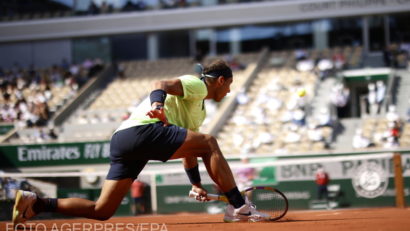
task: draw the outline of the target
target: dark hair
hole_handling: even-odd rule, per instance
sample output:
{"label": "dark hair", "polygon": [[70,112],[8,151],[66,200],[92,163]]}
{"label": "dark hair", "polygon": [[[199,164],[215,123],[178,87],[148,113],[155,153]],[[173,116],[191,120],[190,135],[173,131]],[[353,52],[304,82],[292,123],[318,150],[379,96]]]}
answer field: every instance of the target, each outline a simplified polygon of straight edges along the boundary
{"label": "dark hair", "polygon": [[218,78],[216,77],[222,76],[225,78],[229,78],[233,77],[231,68],[229,66],[224,60],[220,59],[216,59],[216,60],[212,62],[204,68],[203,74],[206,76],[211,76],[214,78]]}

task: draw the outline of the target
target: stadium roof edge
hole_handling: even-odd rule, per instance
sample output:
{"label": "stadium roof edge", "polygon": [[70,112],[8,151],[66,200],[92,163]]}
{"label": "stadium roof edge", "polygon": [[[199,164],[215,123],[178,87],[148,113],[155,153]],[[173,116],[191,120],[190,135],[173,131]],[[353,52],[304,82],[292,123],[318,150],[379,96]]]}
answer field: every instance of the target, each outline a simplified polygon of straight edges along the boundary
{"label": "stadium roof edge", "polygon": [[380,3],[384,1],[340,0],[324,0],[300,1],[275,1],[235,4],[206,7],[199,7],[184,9],[158,10],[142,12],[124,13],[83,17],[60,18],[0,23],[0,31],[2,31],[0,42],[11,42],[69,38],[103,35],[174,30],[230,26],[249,24],[282,22],[337,17],[345,17],[410,11],[410,1],[404,1],[394,0]]}

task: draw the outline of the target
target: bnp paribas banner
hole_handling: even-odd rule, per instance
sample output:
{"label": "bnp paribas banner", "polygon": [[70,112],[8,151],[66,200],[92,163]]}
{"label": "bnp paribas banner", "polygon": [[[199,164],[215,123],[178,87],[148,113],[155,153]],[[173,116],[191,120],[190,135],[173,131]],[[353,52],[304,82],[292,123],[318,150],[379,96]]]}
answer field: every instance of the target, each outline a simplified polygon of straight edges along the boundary
{"label": "bnp paribas banner", "polygon": [[[387,153],[384,154],[379,154],[359,155],[347,157],[326,157],[313,159],[312,157],[308,163],[304,163],[304,160],[300,160],[300,163],[283,165],[277,168],[276,174],[277,180],[281,182],[310,180],[315,179],[315,175],[318,168],[322,168],[328,172],[332,179],[353,179],[363,167],[376,166],[382,170],[389,177],[394,177],[394,165],[391,154]],[[401,154],[402,172],[403,176],[410,177],[410,154]]]}
{"label": "bnp paribas banner", "polygon": [[108,141],[102,142],[71,143],[63,143],[36,145],[20,145],[0,146],[0,168],[30,167],[39,166],[77,165],[80,164],[89,164],[108,163],[108,161],[110,146]]}

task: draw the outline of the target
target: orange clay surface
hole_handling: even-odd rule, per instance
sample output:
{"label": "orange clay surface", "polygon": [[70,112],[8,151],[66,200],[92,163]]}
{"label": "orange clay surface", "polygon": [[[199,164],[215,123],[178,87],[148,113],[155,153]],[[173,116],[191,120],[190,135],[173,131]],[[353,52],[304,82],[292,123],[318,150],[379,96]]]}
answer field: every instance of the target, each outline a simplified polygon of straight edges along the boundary
{"label": "orange clay surface", "polygon": [[[181,231],[213,231],[217,230],[248,231],[263,231],[267,230],[284,231],[360,231],[399,231],[410,230],[410,208],[401,209],[395,208],[373,208],[369,209],[356,209],[334,210],[310,211],[289,211],[287,215],[279,221],[262,223],[224,223],[222,220],[223,214],[212,215],[183,213],[171,215],[160,215],[129,217],[115,217],[105,221],[96,221],[85,219],[36,220],[31,220],[25,226],[21,226],[18,230],[40,230],[86,231],[84,230],[109,231],[113,230],[120,231],[154,231],[158,230]],[[13,230],[10,222],[0,222],[0,230],[3,231]]]}

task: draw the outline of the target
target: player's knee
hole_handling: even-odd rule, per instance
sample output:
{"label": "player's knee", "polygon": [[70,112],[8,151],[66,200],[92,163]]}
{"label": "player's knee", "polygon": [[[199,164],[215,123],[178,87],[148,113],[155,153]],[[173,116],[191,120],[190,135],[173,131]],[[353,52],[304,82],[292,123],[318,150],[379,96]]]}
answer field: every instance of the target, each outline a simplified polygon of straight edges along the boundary
{"label": "player's knee", "polygon": [[94,218],[100,221],[105,221],[109,219],[113,216],[113,213],[101,212],[96,212],[95,216],[97,216]]}
{"label": "player's knee", "polygon": [[96,219],[100,221],[104,221],[108,220],[111,216],[100,216],[96,218]]}
{"label": "player's knee", "polygon": [[214,148],[218,145],[217,142],[216,138],[214,136],[206,134],[205,137],[206,142],[207,140],[208,145],[210,148],[210,149]]}
{"label": "player's knee", "polygon": [[219,149],[218,145],[217,140],[214,136],[210,135],[206,135],[206,138],[205,139],[207,143],[208,149],[208,150],[207,154],[216,155],[216,154],[220,154],[220,152],[214,152]]}
{"label": "player's knee", "polygon": [[95,207],[95,214],[94,212],[95,219],[102,221],[103,221],[110,219],[114,214],[115,212],[116,211],[106,205],[102,205],[98,203],[98,200]]}
{"label": "player's knee", "polygon": [[212,155],[216,154],[215,149],[218,149],[218,144],[216,138],[211,135],[207,134],[203,134],[203,137],[201,137],[201,142],[203,142],[202,148],[201,151],[202,152],[200,156],[203,158],[211,157],[209,156]]}

